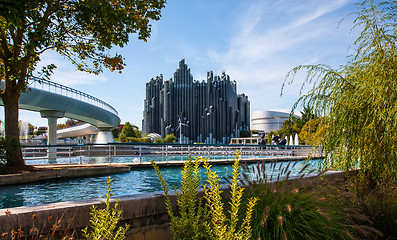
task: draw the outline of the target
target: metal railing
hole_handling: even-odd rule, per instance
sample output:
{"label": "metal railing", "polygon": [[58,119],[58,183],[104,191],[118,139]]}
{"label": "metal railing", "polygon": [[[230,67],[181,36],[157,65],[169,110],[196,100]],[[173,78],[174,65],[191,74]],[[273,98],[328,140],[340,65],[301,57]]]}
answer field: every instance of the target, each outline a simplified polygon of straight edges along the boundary
{"label": "metal railing", "polygon": [[[294,157],[321,156],[320,150],[312,148],[311,146],[286,146],[264,145],[210,145],[194,144],[190,145],[186,144],[165,144],[131,143],[114,143],[110,144],[88,144],[56,145],[57,160],[52,160],[47,162],[47,155],[49,147],[55,147],[54,145],[50,146],[45,145],[29,146],[22,146],[23,157],[31,164],[62,163],[97,163],[98,161],[102,163],[138,163],[147,162],[152,160],[159,161],[175,161],[186,160],[188,156],[200,156],[207,157],[211,159],[223,159],[228,160],[234,158],[236,151],[240,151],[243,158],[263,159],[269,157],[285,157],[292,156]],[[38,163],[39,159],[42,162]]]}
{"label": "metal railing", "polygon": [[110,112],[116,115],[119,113],[109,104],[97,98],[85,93],[75,89],[51,81],[36,77],[32,77],[28,79],[28,87],[38,89],[49,92],[54,93],[82,101],[101,108]]}

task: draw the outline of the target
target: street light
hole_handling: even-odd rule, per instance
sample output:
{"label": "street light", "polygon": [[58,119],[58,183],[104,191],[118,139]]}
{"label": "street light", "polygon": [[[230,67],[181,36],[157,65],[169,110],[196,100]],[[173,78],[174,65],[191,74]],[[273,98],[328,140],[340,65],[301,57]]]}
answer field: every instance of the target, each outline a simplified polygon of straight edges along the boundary
{"label": "street light", "polygon": [[[205,129],[205,133],[204,138],[207,132],[208,134],[208,136],[207,137],[210,142],[212,141],[212,131],[209,130],[212,130],[210,125],[211,121],[210,116],[214,113],[214,109],[213,105],[210,105],[209,108],[206,108],[204,109],[205,115],[202,116],[202,118],[206,120],[204,120]],[[207,124],[208,121],[208,126]]]}
{"label": "street light", "polygon": [[165,127],[165,135],[167,135],[167,129],[170,129],[172,125],[169,125]]}
{"label": "street light", "polygon": [[[178,120],[179,124],[178,128],[176,130],[177,132],[179,128],[180,133],[179,140],[180,145],[182,142],[182,126],[189,126],[188,123],[189,125],[189,121],[185,122],[187,123],[182,123],[182,121],[180,117],[178,115]],[[186,118],[185,119],[186,121]]]}

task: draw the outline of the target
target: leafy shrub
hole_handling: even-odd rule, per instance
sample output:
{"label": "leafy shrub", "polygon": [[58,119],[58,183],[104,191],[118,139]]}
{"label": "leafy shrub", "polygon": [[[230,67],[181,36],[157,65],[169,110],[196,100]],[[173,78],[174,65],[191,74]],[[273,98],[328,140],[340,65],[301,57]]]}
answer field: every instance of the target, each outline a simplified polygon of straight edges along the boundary
{"label": "leafy shrub", "polygon": [[200,158],[196,158],[193,160],[189,157],[185,163],[181,173],[182,173],[181,187],[178,191],[174,185],[174,189],[177,196],[177,204],[179,208],[179,216],[175,216],[169,194],[169,188],[158,167],[153,160],[152,164],[157,174],[165,195],[165,202],[170,219],[170,229],[175,239],[205,239],[205,235],[199,230],[204,228],[202,223],[205,218],[201,199],[197,197],[197,192],[200,184],[201,178],[199,174]]}
{"label": "leafy shrub", "polygon": [[127,137],[123,134],[121,134],[118,139],[120,142],[124,142],[141,143],[150,143],[151,141],[151,139],[146,137],[141,138],[131,137]]}
{"label": "leafy shrub", "polygon": [[[299,173],[300,177],[293,179],[289,179],[291,162],[286,167],[278,166],[274,161],[270,167],[270,175],[266,173],[266,164],[262,162],[256,166],[250,168],[245,165],[243,167],[244,184],[248,190],[244,197],[255,197],[259,199],[255,208],[253,216],[253,239],[348,239],[355,238],[355,232],[360,230],[362,235],[369,236],[374,236],[372,229],[368,229],[358,225],[367,220],[363,215],[344,206],[340,199],[327,197],[328,188],[323,191],[315,191],[314,187],[318,185],[317,181],[321,175],[321,173],[311,180],[304,178],[304,171],[309,165],[304,166]],[[291,166],[294,167],[297,161]],[[348,206],[352,206],[349,202]],[[277,176],[274,175],[278,172]]]}
{"label": "leafy shrub", "polygon": [[92,205],[91,212],[91,221],[90,219],[91,227],[91,231],[88,230],[88,227],[82,230],[83,236],[87,239],[103,239],[120,240],[125,239],[125,234],[130,226],[126,225],[123,227],[119,227],[116,232],[115,232],[119,219],[120,221],[122,211],[117,209],[119,201],[118,199],[113,208],[111,207],[110,198],[113,194],[111,192],[112,178],[108,177],[106,185],[107,185],[106,202],[106,209],[99,209]]}
{"label": "leafy shrub", "polygon": [[164,142],[165,143],[174,143],[176,140],[176,138],[174,134],[169,134],[165,137]]}
{"label": "leafy shrub", "polygon": [[246,206],[245,217],[240,218],[239,213],[241,203],[241,199],[245,189],[239,186],[239,178],[240,174],[239,169],[239,163],[240,155],[237,151],[235,158],[232,173],[231,185],[230,186],[231,190],[230,192],[231,196],[229,200],[230,208],[228,212],[230,214],[229,219],[225,214],[221,195],[222,191],[220,190],[219,179],[216,173],[211,171],[211,165],[209,165],[208,160],[204,158],[203,160],[206,171],[208,187],[204,184],[204,197],[206,201],[206,206],[209,213],[210,220],[205,224],[208,236],[208,239],[212,239],[216,240],[221,239],[251,239],[252,234],[251,223],[251,219],[254,207],[258,199],[255,197],[248,198]]}
{"label": "leafy shrub", "polygon": [[117,127],[112,129],[112,135],[114,139],[115,137],[115,139],[119,137],[119,128]]}
{"label": "leafy shrub", "polygon": [[[257,199],[253,197],[247,201],[246,213],[244,219],[240,220],[239,210],[244,189],[239,186],[239,153],[236,156],[233,167],[233,174],[231,188],[230,209],[228,216],[224,213],[223,192],[220,188],[219,182],[219,178],[215,172],[211,171],[211,165],[209,165],[208,159],[199,157],[193,159],[189,158],[182,170],[182,179],[181,186],[179,190],[174,186],[179,212],[175,214],[172,207],[169,192],[169,188],[161,174],[158,166],[153,161],[152,164],[158,176],[165,194],[165,202],[170,218],[170,229],[174,239],[251,239],[251,226],[250,224],[253,208]],[[204,192],[204,197],[199,197],[198,192],[200,185],[201,178],[199,172],[201,161],[204,163],[204,167],[206,171],[207,183],[203,188]]]}

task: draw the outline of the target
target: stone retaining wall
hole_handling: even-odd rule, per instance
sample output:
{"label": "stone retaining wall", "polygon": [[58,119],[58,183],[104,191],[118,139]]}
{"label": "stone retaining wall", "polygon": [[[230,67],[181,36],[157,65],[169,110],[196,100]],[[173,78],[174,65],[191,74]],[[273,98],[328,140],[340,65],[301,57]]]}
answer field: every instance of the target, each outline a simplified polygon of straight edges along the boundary
{"label": "stone retaining wall", "polygon": [[[36,228],[42,235],[48,236],[55,230],[55,240],[66,233],[71,235],[74,231],[74,239],[78,239],[82,228],[86,227],[89,223],[91,207],[93,204],[99,208],[104,208],[106,199],[94,199],[94,200],[66,202],[29,207],[19,207],[8,209],[0,209],[0,239],[10,239],[12,230],[16,231],[20,230],[25,236],[35,233]],[[132,226],[128,233],[128,239],[151,240],[172,239],[168,227],[168,214],[164,203],[165,199],[160,191],[155,193],[120,196],[119,206],[122,211],[122,222],[130,224]],[[327,179],[344,179],[344,172],[327,172]],[[175,206],[176,197],[171,193],[171,200]]]}

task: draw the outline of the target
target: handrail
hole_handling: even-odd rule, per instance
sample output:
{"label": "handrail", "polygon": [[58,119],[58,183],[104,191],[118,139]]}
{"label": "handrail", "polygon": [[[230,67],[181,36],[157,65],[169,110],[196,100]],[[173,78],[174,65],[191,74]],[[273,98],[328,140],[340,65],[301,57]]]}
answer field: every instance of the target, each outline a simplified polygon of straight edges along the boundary
{"label": "handrail", "polygon": [[[105,157],[107,163],[130,163],[138,160],[140,163],[149,159],[156,158],[162,158],[154,161],[168,161],[169,158],[193,156],[204,156],[216,158],[222,157],[227,160],[233,157],[236,150],[241,151],[242,157],[249,161],[259,159],[265,159],[270,156],[283,157],[294,157],[305,158],[309,156],[314,157],[322,156],[320,149],[312,146],[302,146],[248,145],[223,145],[225,146],[207,145],[159,144],[153,144],[149,145],[140,143],[130,144],[120,144],[110,143],[108,144],[77,144],[55,145],[27,146],[22,146],[22,152],[25,160],[33,161],[45,159],[49,152],[56,153],[60,161],[56,160],[52,163],[62,163],[64,158],[68,158],[70,162],[75,162],[82,163],[82,157],[85,163],[95,163],[97,157]],[[56,147],[55,152],[51,147]],[[39,164],[47,164],[45,162]]]}
{"label": "handrail", "polygon": [[[118,113],[115,108],[114,108],[109,104],[95,97],[80,91],[64,85],[40,78],[31,76],[28,80],[28,87],[32,87],[38,89],[37,84],[41,84],[41,90],[62,95],[68,97],[88,103],[113,113],[113,114],[118,115]],[[56,90],[60,90],[59,92]],[[53,89],[50,88],[53,87]]]}

